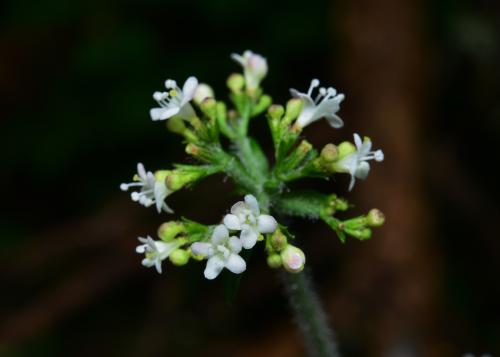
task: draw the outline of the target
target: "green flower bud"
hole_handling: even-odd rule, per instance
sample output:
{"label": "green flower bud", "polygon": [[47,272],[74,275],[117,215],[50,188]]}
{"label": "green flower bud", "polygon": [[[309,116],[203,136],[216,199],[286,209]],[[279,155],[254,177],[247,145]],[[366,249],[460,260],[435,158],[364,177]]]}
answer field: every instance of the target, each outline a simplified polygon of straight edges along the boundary
{"label": "green flower bud", "polygon": [[336,198],[334,202],[334,208],[339,211],[345,211],[349,209],[349,205],[348,201],[342,198]]}
{"label": "green flower bud", "polygon": [[186,146],[185,151],[188,154],[197,157],[201,154],[201,148],[198,146],[194,144],[191,143]]}
{"label": "green flower bud", "polygon": [[337,159],[341,159],[352,153],[353,153],[356,151],[356,147],[351,142],[345,141],[343,142],[337,146],[338,152],[338,154]]}
{"label": "green flower bud", "polygon": [[176,249],[169,254],[169,259],[172,263],[173,264],[177,266],[181,266],[187,264],[189,260],[190,256],[190,252],[188,250],[182,249]]}
{"label": "green flower bud", "polygon": [[284,122],[284,124],[288,125],[290,123],[298,117],[303,107],[303,100],[298,98],[292,98],[287,102],[286,107],[286,112]]}
{"label": "green flower bud", "polygon": [[168,130],[174,133],[179,134],[183,134],[186,128],[186,127],[182,118],[173,116],[175,117],[173,117],[167,120],[166,121],[166,126]]}
{"label": "green flower bud", "polygon": [[337,148],[334,144],[328,143],[330,144],[325,145],[321,152],[320,156],[323,161],[328,162],[333,162],[337,157],[339,153]]}
{"label": "green flower bud", "polygon": [[281,267],[282,263],[282,260],[280,255],[278,254],[272,254],[267,257],[267,263],[269,267],[275,269]]}
{"label": "green flower bud", "polygon": [[243,88],[245,84],[245,81],[244,76],[238,73],[233,73],[228,77],[227,81],[227,85],[231,92],[236,93],[240,92]]}
{"label": "green flower bud", "polygon": [[156,181],[163,182],[167,181],[166,180],[166,179],[171,172],[171,170],[159,170],[154,173]]}
{"label": "green flower bud", "polygon": [[281,253],[281,257],[283,266],[286,270],[292,273],[297,273],[303,270],[305,265],[305,256],[302,250],[296,247],[289,244]]}
{"label": "green flower bud", "polygon": [[217,111],[216,106],[217,104],[214,98],[210,97],[207,97],[201,102],[200,107],[201,111],[210,118],[213,119],[216,117]]}
{"label": "green flower bud", "polygon": [[181,233],[185,232],[185,228],[182,222],[174,221],[170,221],[164,223],[160,225],[157,232],[158,236],[161,240],[166,242],[171,241],[180,233]]}
{"label": "green flower bud", "polygon": [[367,220],[367,225],[371,227],[378,227],[384,224],[385,220],[385,216],[380,210],[376,209],[371,209],[368,214],[366,218]]}
{"label": "green flower bud", "polygon": [[344,232],[360,240],[366,240],[370,238],[371,238],[371,236],[372,232],[370,228],[364,228],[352,229],[345,227]]}
{"label": "green flower bud", "polygon": [[284,115],[284,110],[283,106],[274,104],[275,105],[271,105],[268,110],[268,113],[271,119],[276,120],[280,120],[283,115]]}
{"label": "green flower bud", "polygon": [[167,176],[166,183],[168,188],[172,191],[176,191],[187,185],[192,183],[205,176],[205,170],[200,169],[196,169],[196,166],[191,169],[178,169],[174,170]]}
{"label": "green flower bud", "polygon": [[272,103],[272,98],[268,95],[262,95],[259,99],[256,105],[253,107],[252,114],[254,116],[259,114],[266,110]]}
{"label": "green flower bud", "polygon": [[279,228],[274,231],[271,237],[271,245],[273,249],[279,252],[287,246],[287,237],[283,234]]}

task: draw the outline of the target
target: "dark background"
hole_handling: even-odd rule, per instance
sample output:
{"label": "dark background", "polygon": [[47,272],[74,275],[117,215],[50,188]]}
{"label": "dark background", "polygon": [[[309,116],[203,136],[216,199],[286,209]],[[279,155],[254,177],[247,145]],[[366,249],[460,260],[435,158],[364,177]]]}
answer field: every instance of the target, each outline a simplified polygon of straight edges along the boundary
{"label": "dark background", "polygon": [[[2,100],[0,138],[2,215],[0,221],[0,356],[192,356],[199,355],[256,356],[300,356],[304,354],[277,276],[266,267],[263,253],[253,255],[234,303],[225,303],[222,281],[208,282],[202,277],[202,263],[175,269],[167,262],[163,276],[140,266],[140,258],[134,251],[137,235],[154,234],[158,224],[171,218],[140,207],[118,190],[120,182],[128,182],[139,160],[149,169],[166,168],[171,162],[186,162],[180,139],[149,119],[148,110],[155,104],[150,95],[169,77],[182,83],[189,74],[213,85],[219,99],[226,97],[225,78],[239,67],[229,59],[229,53],[251,49],[266,56],[271,69],[263,87],[279,102],[287,101],[289,86],[304,90],[314,76],[347,94],[340,113],[346,124],[344,130],[331,130],[324,121],[307,128],[305,135],[317,146],[352,138],[355,131],[372,137],[375,147],[384,149],[387,160],[374,166],[369,178],[347,195],[347,176],[330,183],[311,181],[311,185],[325,192],[336,190],[358,204],[353,215],[377,206],[387,214],[387,223],[367,243],[350,240],[344,245],[320,222],[297,222],[291,227],[297,234],[345,356],[460,356],[467,352],[500,356],[498,204],[500,198],[497,174],[500,131],[500,7],[496,1],[323,1],[137,1],[55,0],[47,1],[7,0],[1,5],[0,64],[0,96]],[[168,198],[176,213],[209,224],[217,221],[236,198],[221,175]],[[253,134],[269,144],[265,121],[255,121]]]}

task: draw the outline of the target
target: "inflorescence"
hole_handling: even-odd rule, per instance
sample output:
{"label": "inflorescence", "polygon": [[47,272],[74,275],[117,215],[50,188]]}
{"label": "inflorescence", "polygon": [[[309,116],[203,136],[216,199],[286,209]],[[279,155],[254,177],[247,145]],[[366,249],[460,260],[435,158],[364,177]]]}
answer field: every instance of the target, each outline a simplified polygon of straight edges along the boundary
{"label": "inflorescence", "polygon": [[[243,67],[243,74],[233,73],[227,80],[232,106],[230,110],[223,101],[217,100],[211,87],[190,76],[181,88],[171,79],[165,80],[165,91],[154,92],[153,97],[159,106],[149,110],[152,121],[166,121],[168,130],[184,137],[187,153],[198,161],[197,165],[175,164],[170,170],[147,171],[140,162],[132,182],[119,185],[124,192],[132,188],[131,199],[146,207],[154,206],[158,212],[174,213],[165,201],[169,195],[185,187],[189,187],[210,175],[222,172],[233,180],[238,190],[246,193],[243,200],[234,204],[218,225],[207,225],[185,219],[163,223],[158,230],[159,241],[149,237],[140,237],[136,252],[144,255],[142,265],[154,268],[161,274],[163,261],[168,259],[175,265],[185,265],[191,260],[207,260],[204,275],[208,279],[215,279],[224,268],[237,275],[246,270],[246,262],[239,253],[254,248],[258,242],[263,242],[267,255],[267,263],[272,268],[283,268],[292,273],[302,272],[306,261],[304,251],[290,243],[296,238],[276,218],[288,216],[322,220],[332,228],[343,243],[347,235],[362,240],[371,238],[371,228],[383,225],[385,218],[381,211],[373,209],[366,214],[342,221],[335,217],[336,212],[348,210],[352,205],[335,194],[325,194],[315,191],[292,190],[289,186],[290,182],[309,177],[328,179],[334,174],[345,173],[351,176],[349,190],[353,189],[356,179],[366,179],[370,170],[369,160],[384,161],[383,150],[372,151],[371,139],[354,134],[354,143],[346,141],[337,144],[329,143],[319,152],[300,135],[305,127],[324,118],[332,128],[341,128],[344,122],[337,114],[345,96],[331,87],[320,87],[319,80],[313,79],[306,94],[290,88],[292,97],[284,107],[273,103],[271,97],[263,92],[261,84],[268,71],[266,58],[247,50],[242,55],[232,54],[232,58]],[[274,147],[275,165],[271,166],[259,143],[247,134],[250,121],[267,111],[267,118]]]}

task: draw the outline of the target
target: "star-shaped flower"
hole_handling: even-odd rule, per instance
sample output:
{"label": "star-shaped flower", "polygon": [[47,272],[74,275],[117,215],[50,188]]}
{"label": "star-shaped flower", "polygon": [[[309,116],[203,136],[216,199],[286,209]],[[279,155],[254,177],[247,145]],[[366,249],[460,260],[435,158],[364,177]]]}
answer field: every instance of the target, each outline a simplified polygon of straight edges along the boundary
{"label": "star-shaped flower", "polygon": [[141,187],[140,191],[135,191],[130,194],[133,201],[137,202],[146,207],[150,207],[154,204],[159,214],[163,210],[169,213],[173,213],[173,211],[165,202],[165,198],[171,193],[166,185],[165,180],[157,180],[154,174],[149,171],[147,173],[142,163],[138,163],[137,168],[137,173],[134,177],[134,182],[130,183],[122,183],[120,187],[122,191],[126,191],[131,187]]}
{"label": "star-shaped flower", "polygon": [[356,147],[356,151],[339,160],[334,166],[337,172],[345,172],[351,174],[351,179],[349,187],[351,191],[355,183],[355,178],[364,179],[369,175],[370,167],[369,160],[374,160],[380,163],[385,158],[382,150],[371,151],[372,145],[371,140],[366,136],[363,141],[360,136],[355,133],[354,136],[354,140]]}
{"label": "star-shaped flower", "polygon": [[240,201],[233,205],[231,209],[231,214],[226,215],[223,220],[225,226],[231,230],[241,230],[240,238],[243,246],[246,249],[251,249],[256,243],[260,233],[271,233],[275,231],[277,227],[277,222],[272,216],[265,214],[260,214],[260,209],[257,199],[252,195],[249,194],[245,196],[244,201]]}
{"label": "star-shaped flower", "polygon": [[142,265],[146,267],[150,267],[155,266],[156,269],[161,275],[162,271],[162,265],[163,260],[167,259],[172,252],[179,247],[183,243],[176,240],[169,242],[157,241],[153,240],[150,236],[145,237],[147,238],[139,237],[138,239],[142,244],[136,247],[136,252],[140,254],[145,254],[145,257],[142,261]]}
{"label": "star-shaped flower", "polygon": [[313,78],[307,93],[300,92],[294,89],[290,89],[291,95],[296,98],[301,98],[303,101],[303,106],[296,123],[299,127],[303,128],[312,123],[322,118],[326,118],[331,127],[335,128],[339,128],[343,126],[343,120],[335,114],[340,110],[340,104],[345,97],[344,94],[337,94],[337,91],[332,87],[325,88],[323,87],[319,88],[319,93],[314,100],[312,96],[314,88],[319,86],[319,80]]}
{"label": "star-shaped flower", "polygon": [[242,244],[239,238],[232,236],[230,238],[228,229],[223,225],[217,225],[214,230],[211,237],[210,242],[196,242],[192,244],[191,249],[194,254],[206,256],[208,258],[206,267],[204,271],[204,275],[207,279],[211,280],[216,278],[224,268],[236,274],[239,274],[246,270],[246,264],[242,257],[238,254],[242,248]]}
{"label": "star-shaped flower", "polygon": [[256,89],[259,87],[260,83],[266,75],[268,70],[267,62],[265,58],[258,54],[256,54],[249,50],[247,50],[241,55],[233,53],[230,57],[237,62],[243,67],[246,86],[247,89],[251,91]]}
{"label": "star-shaped flower", "polygon": [[184,83],[182,90],[178,87],[176,81],[169,79],[165,81],[165,86],[168,91],[162,92],[157,91],[153,94],[153,98],[157,101],[160,107],[150,109],[150,115],[153,120],[164,120],[174,116],[178,116],[184,119],[188,119],[196,115],[193,108],[189,102],[193,99],[196,89],[198,85],[198,81],[196,77],[191,76]]}

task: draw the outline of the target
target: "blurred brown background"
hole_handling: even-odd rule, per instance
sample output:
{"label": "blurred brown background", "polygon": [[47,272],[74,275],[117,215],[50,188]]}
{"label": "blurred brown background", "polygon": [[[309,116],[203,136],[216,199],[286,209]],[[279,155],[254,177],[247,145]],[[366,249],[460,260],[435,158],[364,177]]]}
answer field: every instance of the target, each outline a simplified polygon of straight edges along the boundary
{"label": "blurred brown background", "polygon": [[[239,67],[230,61],[229,54],[249,48],[266,56],[271,69],[263,87],[279,102],[287,101],[289,88],[306,89],[313,76],[336,87],[347,96],[340,113],[347,126],[335,131],[322,122],[308,128],[305,135],[318,146],[351,138],[354,131],[368,136],[387,154],[383,164],[375,164],[367,182],[358,182],[352,194],[346,193],[347,176],[332,182],[308,181],[308,185],[328,193],[335,190],[357,203],[353,215],[377,206],[387,214],[387,223],[370,241],[339,243],[334,234],[319,222],[294,222],[291,227],[298,236],[345,356],[461,356],[466,353],[500,355],[499,299],[498,184],[497,172],[500,132],[500,5],[493,1],[341,1],[311,0],[307,2],[199,0],[184,2],[150,0],[142,1],[51,0],[46,2],[7,0],[1,5],[0,40],[1,148],[3,213],[0,217],[0,356],[213,356],[300,356],[304,353],[276,275],[269,272],[262,252],[253,256],[234,302],[226,304],[221,281],[209,282],[202,278],[202,263],[180,268],[167,266],[162,276],[140,266],[140,258],[134,251],[137,235],[154,234],[157,225],[167,219],[130,201],[118,188],[121,182],[128,181],[138,161],[155,170],[186,159],[179,139],[148,119],[152,91],[159,89],[166,77],[182,81],[190,74],[213,85],[219,98],[226,97],[225,78]],[[190,190],[173,195],[169,201],[178,213],[208,224],[217,221],[235,199],[223,177],[214,177]],[[264,120],[254,122],[254,134],[270,145]]]}

